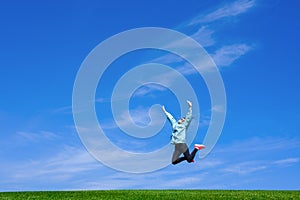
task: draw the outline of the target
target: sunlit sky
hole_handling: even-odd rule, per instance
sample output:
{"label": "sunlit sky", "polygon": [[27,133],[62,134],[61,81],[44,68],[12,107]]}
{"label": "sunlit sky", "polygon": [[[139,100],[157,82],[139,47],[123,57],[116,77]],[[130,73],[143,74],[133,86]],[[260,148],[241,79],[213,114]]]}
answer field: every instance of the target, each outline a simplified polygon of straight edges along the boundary
{"label": "sunlit sky", "polygon": [[[122,189],[300,189],[300,138],[299,133],[300,127],[299,63],[300,25],[299,2],[250,0],[222,1],[116,1],[21,1],[16,0],[3,2],[0,7],[0,37],[0,90],[1,94],[0,107],[0,191],[43,190]],[[127,30],[143,27],[161,27],[175,30],[184,33],[200,43],[216,63],[224,82],[227,100],[226,119],[222,133],[212,152],[202,160],[197,154],[194,164],[182,163],[174,166],[170,164],[165,168],[149,173],[134,174],[118,171],[107,167],[92,156],[81,141],[74,123],[72,111],[72,96],[74,81],[82,63],[88,54],[101,42],[114,35]],[[112,90],[120,77],[136,65],[153,61],[169,65],[185,75],[196,92],[201,110],[201,113],[194,113],[194,124],[200,125],[192,144],[201,143],[209,126],[211,111],[209,94],[201,77],[187,72],[178,64],[175,56],[166,57],[165,52],[145,50],[122,56],[108,68],[99,83],[95,99],[95,106],[99,120],[109,139],[121,148],[132,151],[141,152],[153,151],[168,143],[171,129],[167,123],[157,136],[149,139],[133,139],[122,132],[113,121],[110,107]],[[179,103],[173,93],[156,85],[150,85],[138,89],[131,99],[129,109],[136,124],[144,126],[149,123],[148,109],[154,104],[164,105],[176,118],[180,117]]]}

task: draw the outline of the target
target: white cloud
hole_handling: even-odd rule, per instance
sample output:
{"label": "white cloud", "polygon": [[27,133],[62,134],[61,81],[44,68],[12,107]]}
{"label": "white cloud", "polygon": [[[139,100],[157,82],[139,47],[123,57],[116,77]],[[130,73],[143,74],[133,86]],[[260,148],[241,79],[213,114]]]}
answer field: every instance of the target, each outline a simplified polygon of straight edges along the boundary
{"label": "white cloud", "polygon": [[227,66],[231,65],[234,61],[238,59],[252,49],[252,47],[248,45],[244,44],[235,44],[231,45],[225,46],[219,49],[213,54],[211,55],[214,61],[218,67]]}
{"label": "white cloud", "polygon": [[20,164],[16,167],[14,172],[11,178],[19,181],[24,180],[35,179],[37,180],[47,178],[47,180],[53,180],[57,181],[62,180],[66,180],[74,176],[78,173],[95,169],[99,167],[99,163],[96,162],[85,149],[79,149],[70,146],[66,146],[62,151],[56,154],[51,157],[46,158],[42,158],[38,160],[32,160],[26,161],[22,164]]}
{"label": "white cloud", "polygon": [[225,112],[225,109],[223,105],[214,105],[211,109],[212,111],[217,112]]}
{"label": "white cloud", "polygon": [[196,176],[191,176],[181,177],[172,181],[165,181],[163,185],[163,188],[180,188],[180,189],[184,188],[195,187],[197,184],[198,183],[206,179],[204,178],[207,177],[206,173],[203,173],[203,174]]}
{"label": "white cloud", "polygon": [[52,111],[53,113],[66,114],[72,114],[72,106],[64,106],[59,108],[58,108]]}
{"label": "white cloud", "polygon": [[[190,40],[191,38],[197,41],[202,47],[206,47],[211,46],[215,44],[215,41],[212,36],[214,33],[214,31],[207,26],[201,26],[192,34],[191,34],[187,37],[181,38],[183,39],[173,41],[173,42],[166,45],[168,47],[183,47],[186,49],[192,48],[191,52],[195,47],[194,46],[194,43],[191,43]],[[161,58],[155,59],[153,60],[156,61],[169,61],[165,63],[170,63],[170,61],[175,62],[183,61],[177,55],[177,59],[175,56],[166,55],[168,56],[162,56]]]}
{"label": "white cloud", "polygon": [[17,135],[26,140],[26,141],[35,142],[43,140],[51,140],[55,139],[59,137],[58,135],[52,132],[48,131],[29,132],[28,132],[21,131],[17,132]]}
{"label": "white cloud", "polygon": [[[151,77],[151,74],[149,78],[153,83],[158,83],[156,84],[149,84],[145,85],[135,92],[134,95],[136,97],[142,97],[146,95],[148,95],[155,91],[165,91],[169,89],[175,84],[177,84],[184,82],[182,77],[179,74],[179,73],[184,75],[185,74],[187,75],[192,73],[196,73],[196,70],[191,67],[187,67],[186,65],[180,65],[182,66],[175,69],[178,71],[172,70],[170,70],[166,72],[161,72],[160,74],[156,74]],[[166,62],[171,62],[168,57],[169,56],[163,57],[157,58],[162,61],[165,59]],[[172,64],[176,64],[175,62]]]}
{"label": "white cloud", "polygon": [[[59,152],[50,157],[37,160],[30,160],[11,167],[9,181],[5,181],[6,184],[22,184],[30,181],[34,185],[46,179],[50,183],[62,182],[62,189],[67,189],[71,190],[78,189],[147,189],[203,188],[213,189],[224,188],[228,188],[233,189],[239,187],[249,187],[249,180],[258,173],[262,171],[278,169],[285,167],[287,170],[289,166],[298,164],[300,159],[296,157],[290,157],[283,159],[267,159],[262,155],[271,149],[260,147],[264,145],[271,145],[272,150],[286,151],[285,145],[288,143],[294,148],[299,148],[299,140],[293,139],[292,140],[286,139],[271,138],[267,139],[263,138],[257,138],[255,139],[249,139],[221,147],[222,150],[227,149],[232,149],[232,151],[215,151],[205,158],[200,160],[196,154],[195,163],[189,164],[185,162],[175,165],[170,165],[165,168],[155,172],[142,174],[132,174],[124,173],[109,169],[103,166],[90,156],[86,150],[77,148],[70,146],[66,146]],[[250,152],[258,159],[252,160],[244,155]],[[118,159],[118,156],[111,152],[112,159]],[[254,149],[249,147],[259,148],[258,152]],[[238,178],[239,184],[235,183]],[[279,145],[279,140],[283,143]],[[252,181],[250,184],[256,183]]]}
{"label": "white cloud", "polygon": [[206,47],[211,46],[215,44],[215,40],[212,37],[214,31],[208,28],[208,26],[201,26],[195,33],[190,36],[191,37],[197,41],[202,47]]}
{"label": "white cloud", "polygon": [[237,174],[244,175],[263,170],[267,169],[269,167],[265,164],[267,163],[263,163],[260,161],[247,161],[245,162],[238,163],[234,164],[231,164],[227,166],[222,170],[225,172],[235,173]]}
{"label": "white cloud", "polygon": [[186,75],[190,75],[199,73],[196,69],[189,64],[190,63],[185,62],[184,64],[176,68],[176,70],[178,70],[181,74]]}
{"label": "white cloud", "polygon": [[[125,127],[133,124],[133,123],[143,127],[147,126],[151,121],[152,123],[152,125],[156,125],[161,124],[161,117],[156,117],[150,118],[149,112],[151,108],[147,107],[139,106],[139,107],[132,109],[130,109],[130,112],[128,110],[124,110],[120,115],[118,118],[118,125],[121,127]],[[104,127],[108,127],[112,128],[114,126],[108,126],[104,124]],[[130,114],[130,117],[128,117],[128,116],[128,111]],[[107,122],[111,125],[113,124],[111,122]],[[158,115],[161,116],[161,114]]]}
{"label": "white cloud", "polygon": [[109,98],[98,98],[94,101],[97,103],[106,103],[111,102],[111,99]]}
{"label": "white cloud", "polygon": [[244,13],[254,6],[255,4],[255,0],[238,0],[234,2],[229,4],[226,4],[219,8],[205,15],[202,15],[198,16],[189,23],[189,25],[195,25],[201,23],[206,23],[213,22],[215,21],[223,18],[236,16],[240,14]]}
{"label": "white cloud", "polygon": [[292,165],[297,164],[300,160],[299,158],[286,158],[288,159],[274,160],[276,161],[262,160],[253,160],[241,162],[233,163],[234,164],[225,165],[225,168],[221,170],[225,172],[240,174],[241,175],[247,175],[251,174],[255,172],[272,169],[276,168],[280,166],[288,167]]}
{"label": "white cloud", "polygon": [[[187,27],[192,24],[195,25],[201,22],[209,22],[226,17],[232,16],[236,16],[247,11],[248,9],[252,8],[255,4],[255,0],[239,0],[232,3],[224,5],[224,6],[204,16],[197,17],[189,23],[182,27]],[[222,67],[231,65],[235,61],[250,51],[253,47],[246,44],[240,43],[242,44],[233,44],[221,47],[213,53],[210,53],[210,55],[218,67]],[[180,66],[176,68],[181,74],[189,75],[197,73],[197,71],[191,67],[185,67],[188,65],[185,59],[172,55],[168,54],[152,60],[150,61],[156,63],[156,62],[166,64]],[[198,43],[204,47],[214,46],[216,42],[212,36],[216,32],[208,25],[204,26],[200,26],[197,31],[190,35],[191,38],[195,39]],[[203,72],[210,72],[212,67],[210,63],[203,59],[198,62],[196,67]],[[177,41],[167,45],[170,46],[174,46],[189,47],[190,43],[185,41],[188,39],[185,39]],[[170,82],[173,80],[171,76],[173,74],[166,74],[164,78],[159,80],[170,80]],[[189,57],[187,58],[193,57],[194,53],[191,51],[184,56]]]}
{"label": "white cloud", "polygon": [[299,158],[286,158],[288,159],[283,159],[275,161],[274,160],[274,164],[281,165],[288,165],[298,163],[300,160]]}
{"label": "white cloud", "polygon": [[171,164],[165,168],[161,170],[149,173],[141,174],[132,174],[119,172],[115,171],[114,173],[107,174],[102,177],[101,181],[92,181],[83,183],[79,189],[82,189],[87,187],[90,189],[152,189],[189,188],[198,187],[199,183],[200,183],[211,175],[208,171],[219,166],[223,163],[214,159],[199,160],[195,157],[195,163],[189,164],[184,162],[175,166]]}
{"label": "white cloud", "polygon": [[168,88],[166,88],[160,85],[156,84],[147,84],[149,85],[144,85],[136,91],[134,91],[136,92],[132,95],[138,97],[144,96],[148,94],[150,94],[154,91],[164,91]]}
{"label": "white cloud", "polygon": [[249,138],[245,140],[237,141],[229,145],[218,147],[212,153],[218,157],[224,154],[224,159],[223,168],[218,169],[223,173],[230,173],[242,175],[249,175],[256,172],[268,170],[280,167],[285,167],[287,168],[291,166],[299,163],[300,159],[294,157],[283,159],[278,159],[278,155],[281,151],[288,155],[289,150],[293,150],[298,149],[300,144],[300,140],[296,138],[262,138],[256,137],[254,138]]}
{"label": "white cloud", "polygon": [[[219,153],[228,153],[230,154],[234,152],[245,154],[248,152],[254,153],[258,152],[262,154],[263,153],[275,151],[279,151],[299,148],[300,144],[300,140],[296,138],[273,137],[268,137],[264,138],[258,137],[254,137],[252,138],[248,138],[244,140],[234,141],[231,145],[226,148],[227,147],[222,147],[214,150],[214,152]],[[238,133],[241,134],[243,133]]]}
{"label": "white cloud", "polygon": [[164,65],[172,64],[176,63],[183,62],[183,58],[180,57],[172,54],[170,53],[171,54],[166,54],[162,56],[158,56],[158,57],[153,59],[147,62],[152,63],[157,63],[166,64]]}

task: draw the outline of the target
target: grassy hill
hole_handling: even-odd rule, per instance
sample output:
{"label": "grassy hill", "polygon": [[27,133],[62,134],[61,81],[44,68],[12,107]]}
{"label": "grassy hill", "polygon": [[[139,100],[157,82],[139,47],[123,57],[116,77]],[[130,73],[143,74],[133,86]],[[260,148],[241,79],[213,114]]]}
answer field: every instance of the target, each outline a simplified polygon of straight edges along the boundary
{"label": "grassy hill", "polygon": [[300,199],[300,191],[266,191],[258,190],[260,191],[248,190],[106,190],[102,191],[54,191],[32,192],[0,192],[0,199],[20,199],[24,200],[29,199],[52,199],[50,200],[73,199],[128,199],[132,200],[139,199],[147,200],[164,199],[188,199],[192,200],[201,199]]}

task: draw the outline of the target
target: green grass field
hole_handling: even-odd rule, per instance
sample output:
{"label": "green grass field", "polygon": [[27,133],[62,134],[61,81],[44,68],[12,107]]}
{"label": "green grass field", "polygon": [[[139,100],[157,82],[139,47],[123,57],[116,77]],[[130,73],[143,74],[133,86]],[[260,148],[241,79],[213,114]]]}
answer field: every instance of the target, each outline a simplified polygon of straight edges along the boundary
{"label": "green grass field", "polygon": [[141,199],[145,200],[149,199],[153,200],[158,199],[186,199],[190,200],[199,199],[300,199],[300,191],[264,191],[242,190],[107,190],[103,191],[65,191],[25,192],[0,192],[0,199],[20,199],[24,200],[29,199],[47,199],[51,200],[70,199],[130,199],[132,200],[137,199]]}

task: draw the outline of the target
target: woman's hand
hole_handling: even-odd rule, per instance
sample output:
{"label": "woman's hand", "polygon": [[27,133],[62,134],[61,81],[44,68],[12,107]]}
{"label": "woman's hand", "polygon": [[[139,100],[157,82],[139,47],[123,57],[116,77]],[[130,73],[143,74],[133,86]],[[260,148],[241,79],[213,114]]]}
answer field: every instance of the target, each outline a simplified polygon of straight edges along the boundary
{"label": "woman's hand", "polygon": [[164,105],[163,104],[162,109],[165,113],[166,111]]}
{"label": "woman's hand", "polygon": [[192,102],[188,100],[187,99],[187,103],[189,107],[192,107]]}

